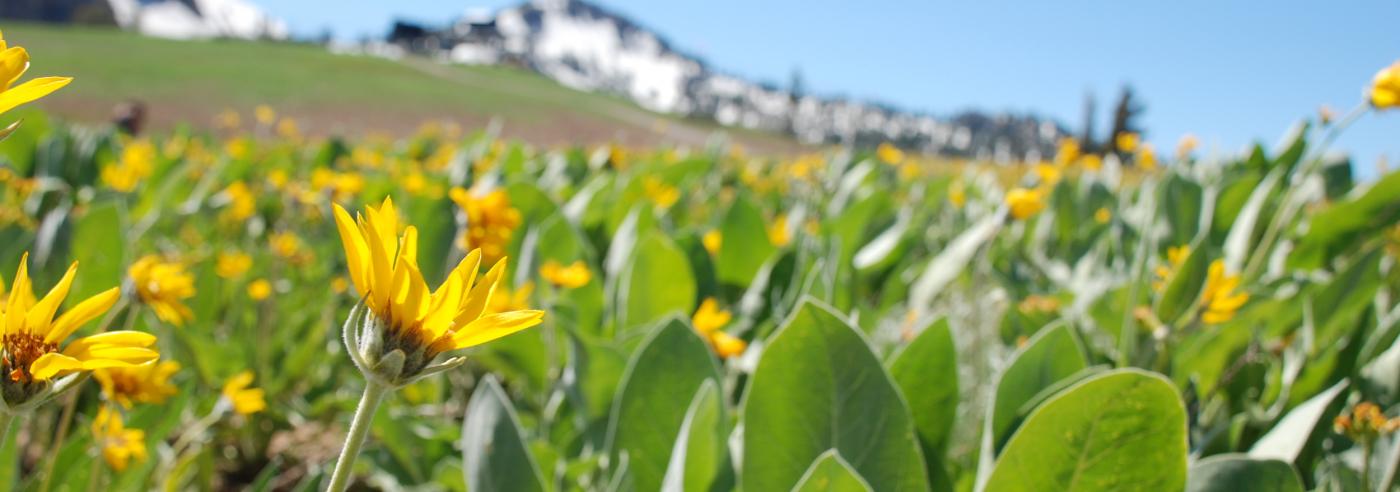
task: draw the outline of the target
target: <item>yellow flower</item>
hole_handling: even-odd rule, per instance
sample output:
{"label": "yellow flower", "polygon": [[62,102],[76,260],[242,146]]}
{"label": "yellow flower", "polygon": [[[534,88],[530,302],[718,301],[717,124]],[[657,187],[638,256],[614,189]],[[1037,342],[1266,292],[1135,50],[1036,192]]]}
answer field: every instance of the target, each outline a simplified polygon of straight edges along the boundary
{"label": "yellow flower", "polygon": [[116,191],[129,192],[135,189],[143,180],[151,175],[154,169],[154,162],[156,155],[155,147],[147,140],[138,140],[129,143],[123,147],[119,160],[108,164],[101,170],[101,178],[103,182]]}
{"label": "yellow flower", "polygon": [[679,190],[675,187],[666,184],[660,180],[649,176],[644,179],[644,192],[648,199],[661,209],[665,209],[669,208],[679,200],[680,196]]}
{"label": "yellow flower", "polygon": [[[407,226],[402,236],[395,236],[400,222],[392,200],[387,197],[379,208],[367,207],[365,214],[354,219],[338,204],[334,206],[335,217],[346,255],[350,278],[363,299],[346,327],[354,326],[356,317],[363,318],[359,331],[345,334],[352,357],[365,374],[393,386],[405,384],[428,369],[436,371],[438,366],[429,366],[438,354],[479,345],[539,324],[545,313],[537,310],[521,310],[484,314],[505,271],[507,260],[501,259],[478,281],[478,270],[484,255],[480,250],[473,250],[450,272],[442,285],[430,292],[420,272],[417,261],[417,228]],[[442,363],[449,367],[462,361],[461,357]]]}
{"label": "yellow flower", "polygon": [[291,232],[287,231],[282,231],[271,235],[269,239],[273,252],[280,257],[289,261],[296,262],[302,259],[302,242],[298,236]]}
{"label": "yellow flower", "polygon": [[[1400,59],[1393,64],[1380,70],[1373,79],[1369,97],[1370,104],[1377,109],[1385,109],[1400,106]],[[3,105],[0,105],[0,111],[3,111]]]}
{"label": "yellow flower", "polygon": [[787,216],[785,213],[780,213],[768,227],[767,232],[768,237],[771,244],[777,247],[782,247],[787,245],[791,240]]}
{"label": "yellow flower", "polygon": [[518,288],[513,291],[504,286],[498,286],[496,291],[492,296],[489,304],[487,308],[487,314],[493,314],[511,311],[518,311],[530,309],[528,303],[529,298],[534,288],[534,283],[527,281]]}
{"label": "yellow flower", "polygon": [[966,203],[967,197],[965,187],[961,181],[959,181],[954,183],[950,188],[948,196],[949,202],[956,208],[961,209]]}
{"label": "yellow flower", "polygon": [[1036,313],[1053,312],[1058,310],[1060,306],[1059,300],[1053,297],[1034,295],[1030,295],[1021,301],[1018,305],[1019,310],[1026,313]]}
{"label": "yellow flower", "polygon": [[[20,105],[37,100],[65,86],[72,81],[71,77],[41,77],[32,79],[22,84],[12,86],[28,69],[30,62],[29,54],[23,47],[17,46],[9,47],[4,40],[3,33],[0,33],[0,115]],[[20,122],[16,122],[6,127],[0,128],[0,139],[2,139],[16,128]]]}
{"label": "yellow flower", "polygon": [[235,221],[243,221],[253,216],[256,211],[256,200],[250,188],[241,180],[232,183],[224,189],[224,193],[228,200],[228,207],[225,212],[228,218]]}
{"label": "yellow flower", "polygon": [[591,279],[591,273],[585,262],[578,259],[566,267],[554,260],[548,260],[540,267],[540,275],[557,287],[572,289],[588,284]]}
{"label": "yellow flower", "polygon": [[1168,250],[1168,263],[1164,265],[1160,265],[1156,268],[1155,273],[1156,277],[1153,283],[1154,290],[1160,291],[1165,288],[1173,273],[1178,270],[1190,254],[1190,247],[1185,245],[1170,247]]}
{"label": "yellow flower", "polygon": [[1207,324],[1216,324],[1226,322],[1233,318],[1235,312],[1247,302],[1249,295],[1243,292],[1234,292],[1241,280],[1238,275],[1231,275],[1226,273],[1223,261],[1217,259],[1210,264],[1201,300],[1201,307],[1205,309],[1202,315],[1202,321]]}
{"label": "yellow flower", "polygon": [[1100,224],[1107,224],[1112,218],[1112,213],[1105,207],[1101,207],[1096,210],[1094,217],[1095,221]]}
{"label": "yellow flower", "polygon": [[264,104],[255,107],[254,111],[255,117],[259,124],[266,126],[273,124],[277,118],[276,111],[268,105]]}
{"label": "yellow flower", "polygon": [[294,119],[288,118],[283,118],[277,123],[276,131],[279,137],[289,140],[296,140],[300,139],[301,135],[300,129]]}
{"label": "yellow flower", "polygon": [[170,396],[176,394],[177,389],[169,380],[180,368],[179,363],[172,361],[151,361],[140,365],[98,369],[93,372],[93,376],[99,383],[106,398],[126,408],[130,408],[134,402],[157,404],[162,403]]}
{"label": "yellow flower", "polygon": [[717,331],[709,337],[710,343],[719,357],[727,359],[741,354],[747,349],[747,343],[743,340],[722,331]]}
{"label": "yellow flower", "polygon": [[1143,143],[1139,148],[1135,158],[1136,162],[1141,169],[1148,170],[1152,170],[1156,168],[1157,164],[1157,158],[1154,147],[1149,143]]}
{"label": "yellow flower", "polygon": [[1345,435],[1354,441],[1363,442],[1371,442],[1381,435],[1391,433],[1400,427],[1400,419],[1392,419],[1386,418],[1379,406],[1371,402],[1363,401],[1353,406],[1350,412],[1346,412],[1334,418],[1334,429],[1337,433]]}
{"label": "yellow flower", "polygon": [[1016,219],[1020,220],[1024,220],[1037,214],[1045,208],[1043,193],[1038,189],[1013,188],[1006,195],[1005,202],[1010,209],[1011,216]]}
{"label": "yellow flower", "polygon": [[1062,174],[1062,170],[1060,166],[1044,163],[1040,163],[1035,166],[1035,170],[1041,186],[1053,185],[1061,179]]}
{"label": "yellow flower", "polygon": [[147,451],[145,445],[145,435],[142,430],[125,428],[121,415],[117,412],[111,410],[106,406],[102,406],[99,410],[91,425],[91,429],[95,443],[101,448],[104,459],[111,468],[118,472],[125,471],[131,461],[144,462],[147,457]]}
{"label": "yellow flower", "polygon": [[256,388],[249,389],[255,375],[250,371],[243,371],[230,378],[222,388],[222,397],[238,415],[247,415],[259,412],[266,408],[266,403],[264,397],[264,390]]}
{"label": "yellow flower", "polygon": [[1119,151],[1126,153],[1132,153],[1137,149],[1141,139],[1139,134],[1132,132],[1122,132],[1117,135],[1115,139],[1116,146]]}
{"label": "yellow flower", "polygon": [[1089,170],[1099,170],[1102,166],[1102,157],[1096,154],[1086,154],[1079,159],[1080,165]]}
{"label": "yellow flower", "polygon": [[332,291],[337,294],[342,294],[346,292],[349,286],[348,281],[344,276],[337,276],[332,279],[331,284]]}
{"label": "yellow flower", "polygon": [[713,229],[706,232],[702,237],[702,244],[707,251],[712,255],[718,254],[723,242],[723,236],[721,231],[717,229]]}
{"label": "yellow flower", "polygon": [[877,146],[876,155],[879,160],[890,165],[898,165],[902,163],[905,158],[904,152],[887,141]]}
{"label": "yellow flower", "polygon": [[514,231],[520,224],[522,219],[519,211],[511,206],[509,195],[503,190],[498,189],[482,194],[474,193],[464,188],[453,188],[449,193],[450,198],[464,211],[467,217],[466,233],[459,239],[459,245],[464,249],[481,249],[484,262],[491,263],[504,258]]}
{"label": "yellow flower", "polygon": [[76,304],[55,319],[55,315],[67,296],[77,271],[77,263],[73,263],[59,282],[41,299],[36,299],[28,273],[26,252],[22,257],[3,314],[3,371],[8,377],[0,379],[0,394],[10,408],[23,404],[47,387],[47,380],[73,373],[108,367],[136,365],[153,360],[158,356],[157,352],[148,348],[156,342],[152,334],[132,331],[115,331],[79,338],[60,348],[65,339],[85,324],[103,314],[114,305],[120,296],[119,289],[111,288]]}
{"label": "yellow flower", "polygon": [[218,120],[219,126],[225,129],[237,129],[241,124],[241,116],[237,111],[231,108],[227,108],[218,114]]}
{"label": "yellow flower", "polygon": [[694,314],[692,320],[694,328],[701,333],[707,335],[717,331],[729,323],[732,318],[732,314],[728,311],[719,308],[715,298],[706,298]]}
{"label": "yellow flower", "polygon": [[260,301],[269,297],[273,292],[273,286],[267,279],[256,279],[247,286],[247,293],[250,298],[256,301]]}
{"label": "yellow flower", "polygon": [[1062,166],[1066,166],[1072,164],[1079,158],[1081,151],[1079,142],[1075,138],[1069,137],[1064,137],[1059,141],[1055,158],[1055,164]]}
{"label": "yellow flower", "polygon": [[217,257],[215,271],[218,276],[225,279],[231,279],[239,277],[249,270],[252,265],[253,260],[251,256],[245,253],[235,251],[221,252]]}
{"label": "yellow flower", "polygon": [[159,319],[175,326],[183,326],[185,322],[193,319],[193,312],[182,302],[195,296],[194,277],[186,271],[182,264],[175,262],[167,262],[157,255],[146,255],[129,267],[128,273],[142,302],[151,307]]}

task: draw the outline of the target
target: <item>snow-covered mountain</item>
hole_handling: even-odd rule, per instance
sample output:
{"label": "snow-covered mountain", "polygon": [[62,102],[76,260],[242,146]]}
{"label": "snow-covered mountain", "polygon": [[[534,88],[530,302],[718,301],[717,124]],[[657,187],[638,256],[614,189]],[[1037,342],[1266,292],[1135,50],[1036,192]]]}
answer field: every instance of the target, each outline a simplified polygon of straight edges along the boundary
{"label": "snow-covered mountain", "polygon": [[712,119],[724,125],[788,132],[805,142],[867,146],[886,141],[931,154],[967,156],[1001,160],[1032,159],[1052,153],[1055,142],[1067,133],[1059,124],[1027,115],[965,113],[947,118],[900,110],[888,105],[794,93],[789,90],[759,83],[717,71],[698,58],[673,49],[663,37],[617,14],[581,0],[537,0],[490,14],[467,15],[440,30],[398,22],[383,45],[365,47],[375,53],[406,51],[433,56],[447,62],[479,64],[513,64],[528,67],[563,84],[580,90],[604,91],[623,95],[654,111]]}
{"label": "snow-covered mountain", "polygon": [[150,36],[178,39],[237,38],[242,39],[286,39],[288,35],[287,25],[246,0],[2,0],[0,4],[0,18],[37,21],[112,24]]}

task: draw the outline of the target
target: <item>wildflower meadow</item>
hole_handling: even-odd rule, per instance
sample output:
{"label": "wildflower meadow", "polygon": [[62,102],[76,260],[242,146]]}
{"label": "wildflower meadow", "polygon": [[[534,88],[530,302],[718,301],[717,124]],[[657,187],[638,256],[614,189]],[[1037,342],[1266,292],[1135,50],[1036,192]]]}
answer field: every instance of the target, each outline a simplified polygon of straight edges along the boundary
{"label": "wildflower meadow", "polygon": [[762,154],[721,138],[704,146],[532,145],[481,129],[429,121],[409,137],[322,137],[273,105],[229,107],[213,130],[186,127],[136,134],[53,118],[25,103],[61,101],[72,78],[49,75],[42,46],[0,43],[0,302],[4,378],[0,380],[0,487],[6,490],[907,491],[1232,491],[1395,490],[1400,482],[1400,275],[1400,172],[1362,180],[1329,144],[1354,121],[1400,108],[1400,62],[1355,85],[1363,95],[1344,116],[1307,117],[1280,140],[1234,157],[1205,156],[1189,135],[1175,149],[1157,149],[1130,133],[1118,134],[1114,152],[1092,152],[1068,137],[1044,160],[1004,165],[929,157],[887,143],[871,149],[813,145],[791,154]]}

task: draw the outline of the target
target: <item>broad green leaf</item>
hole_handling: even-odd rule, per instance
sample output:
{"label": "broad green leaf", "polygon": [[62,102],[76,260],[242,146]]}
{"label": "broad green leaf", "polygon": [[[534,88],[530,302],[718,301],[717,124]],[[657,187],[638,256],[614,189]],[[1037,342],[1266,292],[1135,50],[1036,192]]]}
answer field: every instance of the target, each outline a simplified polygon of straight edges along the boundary
{"label": "broad green leaf", "polygon": [[1078,491],[1121,490],[1182,490],[1185,486],[1187,461],[1186,410],[1174,386],[1160,375],[1135,369],[1120,369],[1097,375],[1072,386],[1037,408],[1016,432],[997,461],[985,488],[989,492],[1037,490]]}
{"label": "broad green leaf", "polygon": [[1289,256],[1288,265],[1295,268],[1321,268],[1351,248],[1359,246],[1370,233],[1382,230],[1400,221],[1400,172],[1393,172],[1380,178],[1362,193],[1353,195],[1350,199],[1335,203],[1309,218],[1307,232]]}
{"label": "broad green leaf", "polygon": [[721,283],[743,286],[747,286],[776,249],[768,242],[767,227],[760,209],[748,199],[741,195],[734,202],[725,216],[721,226],[722,242],[716,257],[716,273]]}
{"label": "broad green leaf", "polygon": [[706,380],[691,401],[674,444],[661,487],[664,491],[705,492],[712,490],[723,468],[729,466],[726,447],[727,427],[723,419],[723,405],[718,384],[712,380]]}
{"label": "broad green leaf", "polygon": [[469,402],[462,431],[463,471],[468,490],[475,492],[508,491],[546,491],[542,472],[526,446],[521,425],[512,404],[494,377],[488,374],[481,382]]}
{"label": "broad green leaf", "polygon": [[675,442],[682,431],[691,401],[706,381],[719,381],[719,368],[705,341],[685,323],[676,318],[660,323],[632,358],[620,384],[610,426],[610,448],[615,456],[626,455],[636,490],[657,490],[662,483]]}
{"label": "broad green leaf", "polygon": [[989,242],[1001,228],[1004,221],[1004,213],[998,212],[985,217],[954,239],[946,248],[930,261],[918,278],[910,288],[910,305],[919,314],[929,311],[936,296],[959,275],[985,243]]}
{"label": "broad green leaf", "polygon": [[792,490],[796,492],[868,492],[874,489],[866,482],[836,450],[832,449],[822,454],[818,458],[804,474],[799,482]]}
{"label": "broad green leaf", "polygon": [[121,286],[126,267],[126,237],[125,212],[120,204],[113,200],[93,205],[84,213],[74,219],[72,247],[72,260],[80,262],[80,270],[74,281],[68,302],[74,304],[108,289]]}
{"label": "broad green leaf", "polygon": [[1163,196],[1161,206],[1170,230],[1169,240],[1173,244],[1188,244],[1193,242],[1201,228],[1204,192],[1201,185],[1178,174],[1173,174],[1163,182]]}
{"label": "broad green leaf", "polygon": [[1237,272],[1243,269],[1247,260],[1255,253],[1254,238],[1261,214],[1277,183],[1283,175],[1283,171],[1275,170],[1269,174],[1253,188],[1245,202],[1234,217],[1223,247],[1224,260],[1227,270]]}
{"label": "broad green leaf", "polygon": [[853,258],[853,266],[858,270],[864,272],[889,266],[898,257],[904,243],[903,239],[911,226],[913,212],[901,211],[895,222],[859,250]]}
{"label": "broad green leaf", "polygon": [[1330,417],[1336,413],[1337,409],[1334,402],[1348,385],[1347,381],[1342,381],[1299,405],[1289,412],[1267,433],[1256,442],[1248,453],[1249,457],[1257,459],[1275,459],[1294,464],[1305,469],[1313,453],[1319,451],[1311,448],[1322,436],[1330,431],[1331,424]]}
{"label": "broad green leaf", "polygon": [[1014,355],[1011,362],[999,378],[988,415],[988,437],[992,439],[993,451],[999,452],[1016,427],[1019,420],[1029,414],[1031,410],[1026,405],[1035,400],[1036,396],[1057,383],[1087,368],[1088,363],[1068,326],[1063,324],[1042,331]]}
{"label": "broad green leaf", "polygon": [[1156,311],[1158,319],[1167,324],[1174,324],[1178,318],[1191,312],[1201,294],[1207,275],[1210,261],[1206,249],[1198,246],[1193,246],[1185,261],[1178,267],[1174,268],[1171,276],[1167,279],[1166,287],[1158,301]]}
{"label": "broad green leaf", "polygon": [[924,490],[929,487],[919,444],[907,407],[894,384],[861,334],[833,311],[816,301],[808,299],[769,341],[751,379],[744,405],[744,446],[741,487],[745,490],[788,490],[798,483],[812,462],[832,448],[850,459],[850,465],[876,490]]}
{"label": "broad green leaf", "polygon": [[890,366],[890,373],[908,402],[931,478],[939,476],[942,472],[944,452],[957,414],[959,399],[959,386],[956,348],[950,326],[946,319],[940,319],[927,328],[896,356]]}
{"label": "broad green leaf", "polygon": [[624,279],[619,287],[618,296],[624,315],[619,326],[623,333],[658,321],[672,315],[688,316],[695,307],[696,287],[687,256],[667,237],[658,231],[645,235],[638,243],[630,263],[623,275]]}
{"label": "broad green leaf", "polygon": [[1297,473],[1288,462],[1270,459],[1254,459],[1242,454],[1228,454],[1208,457],[1193,464],[1188,472],[1187,492],[1304,492],[1304,487]]}

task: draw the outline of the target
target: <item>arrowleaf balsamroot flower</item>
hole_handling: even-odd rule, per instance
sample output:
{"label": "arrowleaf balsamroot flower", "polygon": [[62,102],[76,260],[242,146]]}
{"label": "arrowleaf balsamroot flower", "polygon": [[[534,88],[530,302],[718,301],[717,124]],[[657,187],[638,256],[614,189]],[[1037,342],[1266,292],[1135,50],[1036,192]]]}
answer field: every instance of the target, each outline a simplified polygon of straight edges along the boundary
{"label": "arrowleaf balsamroot flower", "polygon": [[[27,50],[19,46],[9,47],[5,41],[2,33],[0,33],[0,115],[20,105],[37,100],[71,83],[72,77],[39,77],[18,85],[12,85],[29,69],[30,59]],[[18,127],[18,121],[0,129],[0,140]]]}
{"label": "arrowleaf balsamroot flower", "polygon": [[238,415],[249,415],[261,411],[266,408],[264,390],[256,388],[249,388],[254,378],[254,374],[250,371],[244,371],[237,374],[228,380],[222,389],[223,398]]}
{"label": "arrowleaf balsamroot flower", "polygon": [[363,299],[346,323],[348,328],[358,321],[361,328],[355,333],[348,329],[346,339],[355,362],[369,377],[390,387],[401,386],[426,373],[434,373],[460,364],[464,360],[458,357],[435,366],[429,366],[438,354],[479,345],[541,323],[543,311],[520,310],[486,314],[493,293],[504,275],[506,259],[499,260],[478,282],[477,275],[484,254],[479,250],[470,251],[437,290],[429,291],[416,260],[418,233],[413,226],[406,227],[401,237],[395,234],[400,225],[392,199],[386,198],[380,207],[366,207],[366,213],[354,219],[338,204],[333,209],[346,254],[350,278]]}
{"label": "arrowleaf balsamroot flower", "polygon": [[142,463],[147,457],[144,431],[137,429],[126,429],[119,412],[113,411],[108,406],[103,406],[99,410],[91,425],[94,441],[101,448],[104,459],[111,468],[118,472],[125,471],[132,460]]}
{"label": "arrowleaf balsamroot flower", "polygon": [[140,365],[115,367],[99,369],[93,372],[94,379],[98,381],[106,398],[126,408],[130,408],[134,402],[160,404],[177,392],[177,388],[170,382],[170,378],[180,369],[179,362],[171,361],[156,362],[152,361]]}
{"label": "arrowleaf balsamroot flower", "polygon": [[721,329],[731,321],[732,315],[729,311],[721,309],[714,298],[706,298],[691,318],[694,329],[704,337],[719,357],[724,358],[729,358],[743,353],[747,347],[747,342],[724,331]]}
{"label": "arrowleaf balsamroot flower", "polygon": [[1379,71],[1374,78],[1369,93],[1369,101],[1372,106],[1378,109],[1384,109],[1400,107],[1400,60]]}
{"label": "arrowleaf balsamroot flower", "polygon": [[1225,266],[1222,260],[1217,259],[1210,264],[1201,299],[1201,305],[1204,310],[1202,314],[1202,321],[1207,324],[1218,324],[1228,321],[1234,317],[1236,311],[1248,301],[1249,295],[1243,292],[1234,292],[1241,280],[1238,275],[1228,274],[1225,270]]}
{"label": "arrowleaf balsamroot flower", "polygon": [[62,344],[70,335],[87,323],[109,310],[121,296],[118,288],[112,288],[80,302],[55,318],[59,307],[67,296],[77,271],[77,263],[72,264],[60,281],[41,299],[36,299],[28,273],[26,253],[22,258],[3,311],[3,365],[4,377],[0,379],[0,393],[8,409],[27,409],[42,403],[77,381],[63,376],[99,369],[142,364],[157,359],[158,353],[150,348],[155,342],[155,337],[148,333],[132,331],[115,331],[88,336]]}
{"label": "arrowleaf balsamroot flower", "polygon": [[570,289],[581,287],[589,283],[591,279],[591,273],[586,264],[581,260],[577,260],[569,265],[565,266],[554,260],[549,260],[540,267],[540,275],[555,286]]}
{"label": "arrowleaf balsamroot flower", "polygon": [[159,319],[174,326],[183,326],[185,322],[193,319],[193,311],[182,302],[195,296],[194,278],[180,263],[163,261],[158,255],[148,255],[141,258],[129,267],[128,273],[142,302],[151,307]]}
{"label": "arrowleaf balsamroot flower", "polygon": [[1045,203],[1042,190],[1036,189],[1014,188],[1007,193],[1005,200],[1007,205],[1010,209],[1010,213],[1012,217],[1018,220],[1024,220],[1037,214],[1045,208]]}

